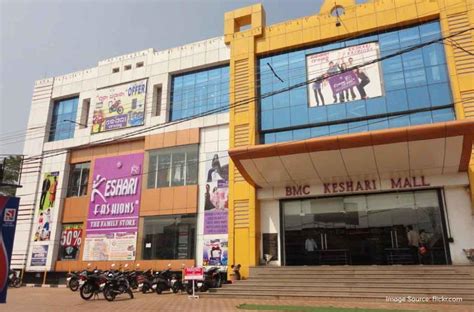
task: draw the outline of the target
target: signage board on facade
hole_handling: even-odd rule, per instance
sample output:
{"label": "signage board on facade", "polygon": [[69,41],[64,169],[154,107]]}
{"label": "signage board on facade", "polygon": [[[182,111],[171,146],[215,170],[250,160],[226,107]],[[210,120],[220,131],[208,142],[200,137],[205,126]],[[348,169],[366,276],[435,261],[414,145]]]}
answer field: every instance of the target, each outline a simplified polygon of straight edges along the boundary
{"label": "signage board on facade", "polygon": [[40,241],[49,241],[51,233],[52,228],[52,218],[54,211],[54,206],[56,199],[57,188],[58,186],[59,172],[49,172],[44,174],[41,186],[39,207],[38,208],[35,219],[36,220],[34,229],[33,234],[33,239],[35,242]]}
{"label": "signage board on facade", "polygon": [[207,239],[204,240],[203,259],[203,266],[227,266],[228,262],[228,240],[226,234],[226,237]]}
{"label": "signage board on facade", "polygon": [[47,245],[33,245],[32,248],[31,262],[30,265],[33,266],[46,266],[49,246]]}
{"label": "signage board on facade", "polygon": [[92,134],[119,129],[130,127],[144,125],[145,104],[147,85],[147,79],[140,80],[103,89],[97,90],[97,93],[93,115],[92,130]]}
{"label": "signage board on facade", "polygon": [[60,243],[61,248],[60,251],[60,258],[63,260],[72,260],[76,259],[79,253],[80,248],[82,239],[82,223],[76,223],[72,224],[63,224],[63,226]]}
{"label": "signage board on facade", "polygon": [[382,88],[380,67],[378,62],[358,68],[356,67],[379,58],[379,43],[373,42],[353,46],[309,55],[306,57],[307,75],[308,80],[316,80],[308,86],[308,92],[309,106],[312,107],[322,106],[382,96],[383,93]]}
{"label": "signage board on facade", "polygon": [[206,187],[204,195],[204,234],[227,234],[228,230],[227,224],[228,216],[228,163],[228,155],[225,153],[215,153],[211,154],[208,154],[208,160],[206,163]]}
{"label": "signage board on facade", "polygon": [[15,234],[18,212],[19,202],[19,198],[15,197],[0,196],[0,303],[5,303],[6,301],[8,285],[8,278]]}
{"label": "signage board on facade", "polygon": [[94,166],[94,174],[86,228],[86,236],[83,260],[134,260],[136,252],[136,235],[138,228],[143,158],[143,153],[133,154],[96,159]]}
{"label": "signage board on facade", "polygon": [[[408,176],[404,177],[399,177],[382,180],[377,179],[349,180],[337,182],[324,183],[315,185],[301,184],[289,185],[282,188],[276,188],[274,193],[275,197],[302,197],[324,195],[331,195],[342,194],[359,193],[379,191],[401,190],[410,189],[425,188],[443,185],[444,182],[439,182],[439,178],[423,176]],[[453,178],[449,181],[455,181]],[[264,197],[258,196],[262,199]]]}

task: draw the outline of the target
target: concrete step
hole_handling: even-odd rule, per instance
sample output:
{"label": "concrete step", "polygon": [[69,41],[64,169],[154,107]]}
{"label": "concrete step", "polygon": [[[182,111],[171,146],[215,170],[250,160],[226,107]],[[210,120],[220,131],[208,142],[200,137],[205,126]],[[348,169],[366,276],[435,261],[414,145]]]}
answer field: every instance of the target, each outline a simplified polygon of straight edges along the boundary
{"label": "concrete step", "polygon": [[[320,292],[316,293],[312,292],[300,293],[260,292],[237,292],[218,290],[217,292],[199,293],[199,296],[206,297],[214,296],[221,298],[236,298],[259,299],[281,299],[308,298],[316,299],[320,298],[343,299],[368,299],[372,300],[377,299],[385,301],[388,296],[392,296],[391,294],[377,293],[367,293],[345,292]],[[392,297],[418,297],[416,298],[424,297],[433,298],[433,296],[442,297],[451,297],[439,293],[434,295],[432,294],[421,294],[415,295],[408,293],[399,293]],[[462,296],[452,296],[453,297],[462,297],[462,303],[472,304],[474,301],[474,296],[469,296],[466,295]]]}
{"label": "concrete step", "polygon": [[[407,289],[407,283],[354,283],[350,282],[332,283],[302,283],[298,282],[286,283],[266,283],[249,281],[248,283],[224,284],[222,288],[243,289],[253,289],[261,287],[266,287],[279,289],[284,288],[297,288],[304,287],[302,288],[310,287],[313,289],[325,288],[332,289],[337,289],[345,287],[358,288],[363,288],[367,287],[372,288],[382,288],[403,289]],[[453,290],[457,291],[460,290],[470,290],[474,291],[474,283],[456,284],[438,284],[409,284],[409,289],[430,289]]]}
{"label": "concrete step", "polygon": [[[250,287],[238,287],[236,286],[231,288],[227,287],[222,288],[222,291],[229,290],[236,292],[262,292],[295,293],[300,293],[343,292],[349,292],[347,293],[357,292],[383,294],[390,294],[409,293],[413,295],[424,294],[437,294],[441,293],[445,295],[457,296],[466,295],[474,296],[474,289],[442,289],[420,288],[407,287],[403,288],[385,287],[341,287],[337,288],[311,287],[311,289],[298,287],[272,287],[268,286]],[[213,289],[212,291],[220,292],[220,289]]]}
{"label": "concrete step", "polygon": [[422,274],[392,275],[385,274],[375,275],[354,274],[352,275],[337,275],[325,274],[317,275],[309,274],[301,276],[297,275],[283,275],[279,274],[277,275],[270,275],[254,277],[248,278],[251,280],[279,280],[283,281],[300,280],[311,280],[315,281],[320,280],[349,279],[356,280],[365,280],[369,281],[385,279],[393,280],[423,280],[427,281],[431,280],[434,281],[463,280],[470,281],[474,282],[474,278],[470,275],[459,274],[455,274],[447,276],[427,276]]}

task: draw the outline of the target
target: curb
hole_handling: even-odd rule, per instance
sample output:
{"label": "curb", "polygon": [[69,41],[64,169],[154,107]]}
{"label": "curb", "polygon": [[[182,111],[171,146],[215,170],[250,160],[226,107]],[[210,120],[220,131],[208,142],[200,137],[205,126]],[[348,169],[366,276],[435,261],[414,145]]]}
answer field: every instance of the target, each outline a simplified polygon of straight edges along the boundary
{"label": "curb", "polygon": [[28,287],[36,287],[53,288],[67,288],[67,286],[66,285],[50,284],[23,284],[23,286]]}

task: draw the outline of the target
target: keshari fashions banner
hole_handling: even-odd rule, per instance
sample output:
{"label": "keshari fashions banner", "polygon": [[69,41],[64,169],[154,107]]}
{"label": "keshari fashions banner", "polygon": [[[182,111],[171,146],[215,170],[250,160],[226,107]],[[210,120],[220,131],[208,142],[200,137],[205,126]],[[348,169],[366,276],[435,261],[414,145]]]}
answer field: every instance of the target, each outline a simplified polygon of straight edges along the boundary
{"label": "keshari fashions banner", "polygon": [[210,160],[206,162],[206,170],[207,176],[204,197],[204,234],[228,234],[228,166],[228,155],[225,153],[215,153],[208,155]]}
{"label": "keshari fashions banner", "polygon": [[47,245],[33,245],[32,247],[31,266],[46,266],[48,253],[49,246]]}
{"label": "keshari fashions banner", "polygon": [[77,259],[79,252],[81,244],[82,238],[82,227],[83,227],[82,223],[76,223],[72,224],[63,224],[63,226],[60,243],[61,248],[60,249],[60,256],[61,260],[73,260]]}
{"label": "keshari fashions banner", "polygon": [[97,93],[93,115],[92,134],[118,129],[143,125],[144,123],[145,102],[147,85],[147,79],[142,80],[103,89],[97,90]]}
{"label": "keshari fashions banner", "polygon": [[203,266],[227,266],[228,262],[228,239],[226,235],[225,237],[217,238],[204,239],[203,260]]}
{"label": "keshari fashions banner", "polygon": [[33,239],[35,242],[40,241],[50,241],[52,215],[54,211],[54,205],[56,198],[57,188],[58,184],[59,172],[51,172],[49,173],[45,173],[42,183],[40,201],[38,211],[36,215],[36,220]]}
{"label": "keshari fashions banner", "polygon": [[136,234],[138,227],[143,159],[143,153],[96,159],[94,166],[94,175],[86,229],[84,260],[134,260],[136,245]]}
{"label": "keshari fashions banner", "polygon": [[361,65],[379,58],[379,43],[373,42],[340,49],[309,55],[306,58],[307,72],[308,80],[317,79],[319,80],[308,85],[308,95],[310,107],[322,106],[345,102],[348,102],[362,99],[378,97],[383,95],[381,80],[381,70],[378,62],[352,70],[347,70],[356,66]]}

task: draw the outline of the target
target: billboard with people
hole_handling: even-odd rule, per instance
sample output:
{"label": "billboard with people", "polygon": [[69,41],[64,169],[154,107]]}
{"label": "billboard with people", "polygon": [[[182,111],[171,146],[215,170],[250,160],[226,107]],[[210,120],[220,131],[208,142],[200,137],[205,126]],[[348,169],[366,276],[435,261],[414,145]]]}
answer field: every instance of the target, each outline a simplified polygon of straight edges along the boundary
{"label": "billboard with people", "polygon": [[382,77],[379,62],[375,62],[371,63],[379,58],[379,43],[372,42],[335,50],[313,54],[306,56],[307,74],[307,79],[312,82],[308,85],[308,91],[309,107],[315,107],[329,105],[371,98],[378,97],[383,95],[381,78]]}
{"label": "billboard with people", "polygon": [[36,220],[36,226],[34,227],[33,238],[34,242],[41,241],[49,241],[51,233],[51,225],[52,217],[54,210],[54,204],[56,200],[56,196],[58,185],[59,172],[49,172],[44,174],[41,188],[40,197],[40,201],[38,210],[35,218]]}
{"label": "billboard with people", "polygon": [[97,94],[93,113],[92,128],[92,134],[113,130],[135,126],[139,126],[144,124],[145,101],[147,85],[147,79],[141,80],[108,88],[97,90]]}

